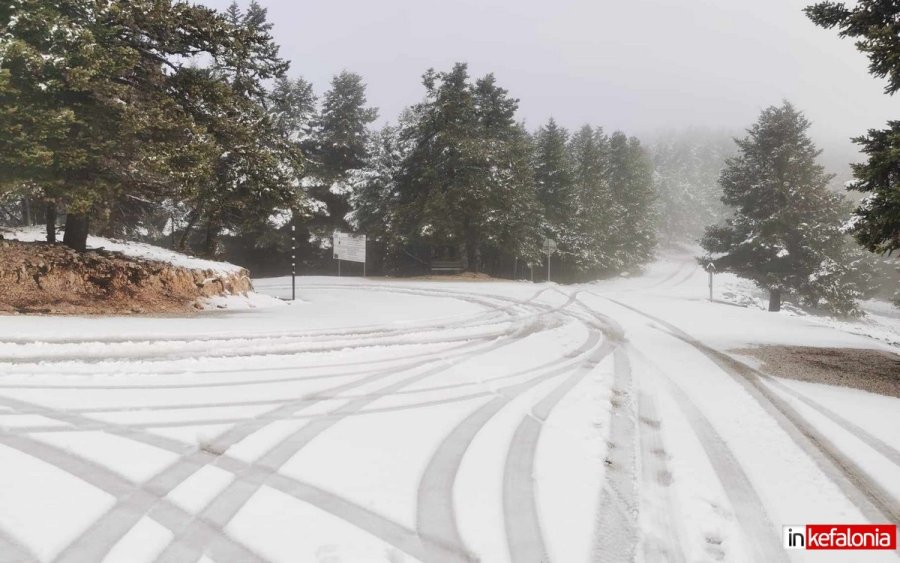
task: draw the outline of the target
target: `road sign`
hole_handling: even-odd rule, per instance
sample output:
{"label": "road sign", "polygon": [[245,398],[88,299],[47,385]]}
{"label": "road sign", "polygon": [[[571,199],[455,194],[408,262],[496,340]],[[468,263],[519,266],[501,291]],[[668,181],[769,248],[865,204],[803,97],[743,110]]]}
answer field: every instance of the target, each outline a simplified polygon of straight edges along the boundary
{"label": "road sign", "polygon": [[333,239],[333,259],[366,263],[366,235],[357,235],[335,231]]}
{"label": "road sign", "polygon": [[716,270],[714,263],[710,262],[705,268],[709,275],[709,283],[708,281],[709,289],[709,300],[713,302],[713,277]]}

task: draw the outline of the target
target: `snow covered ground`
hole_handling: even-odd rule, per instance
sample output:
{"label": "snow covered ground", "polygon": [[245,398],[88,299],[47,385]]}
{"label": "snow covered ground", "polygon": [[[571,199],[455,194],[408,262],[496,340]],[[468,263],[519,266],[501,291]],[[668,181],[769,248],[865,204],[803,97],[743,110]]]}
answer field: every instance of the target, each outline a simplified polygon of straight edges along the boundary
{"label": "snow covered ground", "polygon": [[[187,318],[0,317],[0,561],[458,561],[897,561],[897,552],[788,552],[781,547],[782,524],[884,522],[900,520],[900,400],[850,389],[764,377],[728,355],[729,350],[765,343],[899,350],[900,323],[889,311],[861,322],[834,322],[797,314],[770,314],[752,306],[735,306],[749,290],[733,277],[717,276],[717,303],[707,301],[706,275],[687,253],[666,255],[641,276],[575,286],[513,282],[439,282],[345,278],[299,278],[298,301],[285,306],[207,312]],[[290,295],[289,279],[255,280],[257,290],[279,298]]]}
{"label": "snow covered ground", "polygon": [[[166,262],[176,266],[191,269],[212,271],[220,275],[225,275],[239,272],[241,267],[229,263],[202,259],[190,256],[160,247],[138,242],[113,239],[90,235],[87,241],[88,249],[103,249],[108,251],[117,252],[133,258]],[[15,228],[0,228],[0,234],[5,238],[27,242],[46,241],[46,231],[44,226],[32,226]]]}

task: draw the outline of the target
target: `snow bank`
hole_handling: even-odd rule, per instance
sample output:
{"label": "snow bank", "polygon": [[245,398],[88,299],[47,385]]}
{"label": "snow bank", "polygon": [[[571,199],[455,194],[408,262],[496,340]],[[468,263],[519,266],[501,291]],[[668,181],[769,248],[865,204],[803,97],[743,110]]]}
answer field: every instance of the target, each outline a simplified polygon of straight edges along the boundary
{"label": "snow bank", "polygon": [[[96,236],[89,236],[87,242],[89,249],[100,249],[121,253],[126,256],[139,259],[165,262],[175,266],[195,270],[209,270],[221,275],[237,274],[241,272],[241,267],[230,263],[207,260],[189,256],[178,252],[144,243],[112,239]],[[0,234],[4,238],[28,242],[41,242],[46,241],[46,231],[44,226],[32,226],[12,229],[0,228]]]}

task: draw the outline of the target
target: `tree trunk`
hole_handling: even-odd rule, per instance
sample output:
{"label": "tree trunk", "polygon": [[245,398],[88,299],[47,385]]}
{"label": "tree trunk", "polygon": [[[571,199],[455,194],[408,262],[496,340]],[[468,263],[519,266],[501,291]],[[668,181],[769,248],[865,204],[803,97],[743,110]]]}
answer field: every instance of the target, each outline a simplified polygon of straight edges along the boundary
{"label": "tree trunk", "polygon": [[86,244],[89,226],[89,216],[85,213],[67,213],[63,243],[79,252],[84,252],[86,249]]}
{"label": "tree trunk", "polygon": [[772,312],[776,312],[780,311],[781,307],[781,292],[780,288],[770,289],[769,304],[768,311]]}
{"label": "tree trunk", "polygon": [[[181,252],[185,252],[190,234],[194,226],[200,217],[200,213],[196,210],[192,210],[189,214],[188,219],[188,223],[175,249]],[[173,238],[174,236],[175,224],[173,218]]]}
{"label": "tree trunk", "polygon": [[220,227],[217,221],[210,219],[207,223],[206,236],[203,253],[204,257],[211,259],[216,257],[218,241],[220,231]]}
{"label": "tree trunk", "polygon": [[46,206],[45,215],[46,232],[47,236],[47,242],[53,244],[57,243],[56,236],[56,230],[57,210],[55,202],[47,202]]}
{"label": "tree trunk", "polygon": [[477,273],[479,268],[479,252],[477,236],[471,232],[467,232],[466,235],[465,246],[466,262],[465,266],[467,271]]}
{"label": "tree trunk", "polygon": [[22,219],[23,225],[28,226],[32,226],[32,218],[31,207],[29,198],[26,197],[21,200],[22,214]]}

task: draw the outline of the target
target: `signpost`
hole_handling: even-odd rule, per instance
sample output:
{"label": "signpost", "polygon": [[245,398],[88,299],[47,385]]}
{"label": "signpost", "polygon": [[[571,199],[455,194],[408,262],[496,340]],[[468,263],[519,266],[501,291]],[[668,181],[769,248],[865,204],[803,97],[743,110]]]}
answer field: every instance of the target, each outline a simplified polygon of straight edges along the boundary
{"label": "signpost", "polygon": [[709,277],[708,286],[709,284],[709,300],[713,302],[713,277],[717,267],[711,262],[705,268],[708,273]]}
{"label": "signpost", "polygon": [[556,241],[548,238],[544,240],[543,250],[547,255],[547,281],[550,282],[550,268],[551,254],[556,251],[557,247]]}
{"label": "signpost", "polygon": [[338,261],[338,273],[340,277],[340,264],[342,260],[357,262],[363,263],[363,276],[366,277],[366,235],[358,235],[336,231],[333,233],[333,258]]}
{"label": "signpost", "polygon": [[292,248],[291,261],[292,259],[291,265],[292,269],[291,273],[292,281],[292,296],[291,300],[294,301],[296,296],[296,271],[295,267],[296,259],[296,231],[295,226],[293,223],[293,217],[292,219],[291,230]]}

